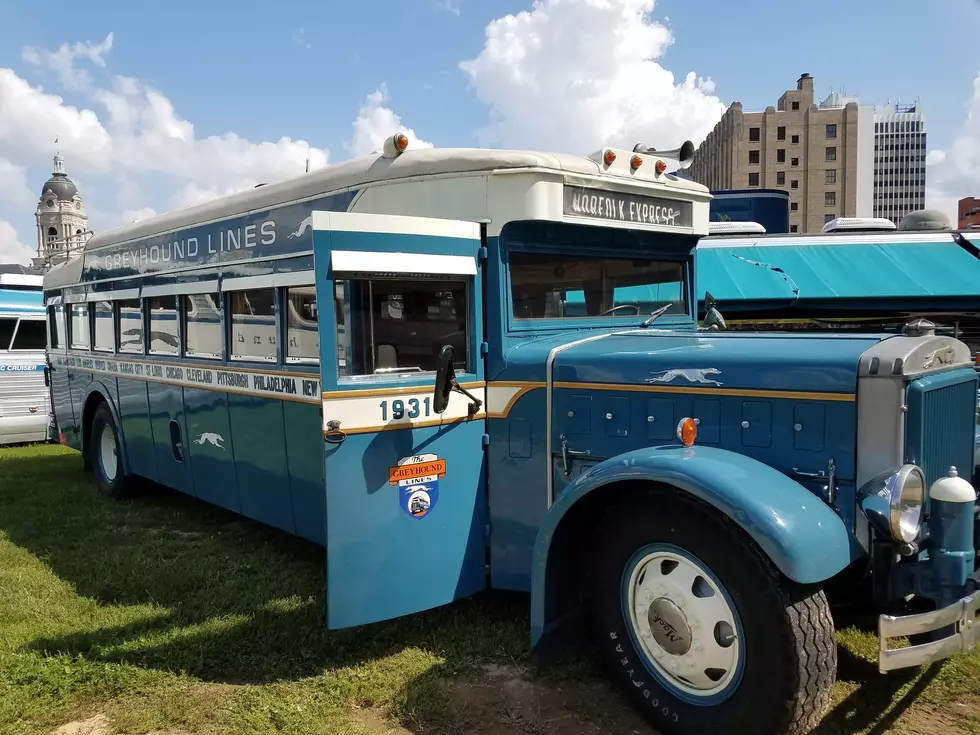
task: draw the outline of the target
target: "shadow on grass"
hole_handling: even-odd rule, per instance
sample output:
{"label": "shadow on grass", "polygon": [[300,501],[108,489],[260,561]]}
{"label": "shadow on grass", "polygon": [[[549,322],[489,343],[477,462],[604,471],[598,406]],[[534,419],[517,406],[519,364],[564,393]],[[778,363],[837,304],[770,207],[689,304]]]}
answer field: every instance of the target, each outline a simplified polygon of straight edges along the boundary
{"label": "shadow on grass", "polygon": [[[136,498],[115,502],[98,496],[90,476],[82,472],[79,454],[41,451],[38,458],[4,457],[0,463],[0,526],[13,543],[33,553],[79,594],[101,603],[94,614],[67,618],[64,634],[23,641],[21,650],[84,656],[88,660],[127,664],[189,674],[208,682],[240,684],[298,680],[332,670],[378,661],[413,648],[435,657],[440,675],[483,661],[503,658],[521,660],[527,658],[527,600],[524,596],[494,593],[395,621],[339,631],[327,630],[324,618],[324,549],[177,493],[147,483]],[[145,606],[122,617],[105,606]],[[418,682],[427,690],[431,681]]]}
{"label": "shadow on grass", "polygon": [[[854,685],[854,691],[830,710],[810,735],[844,735],[866,731],[868,735],[881,735],[889,731],[937,677],[943,666],[942,662],[923,668],[900,669],[883,676],[879,671],[877,663],[858,656],[839,644],[837,681]],[[852,627],[862,632],[877,635],[877,613],[869,608],[854,606],[835,611],[835,624],[838,630]],[[911,683],[908,691],[898,699],[899,692]]]}

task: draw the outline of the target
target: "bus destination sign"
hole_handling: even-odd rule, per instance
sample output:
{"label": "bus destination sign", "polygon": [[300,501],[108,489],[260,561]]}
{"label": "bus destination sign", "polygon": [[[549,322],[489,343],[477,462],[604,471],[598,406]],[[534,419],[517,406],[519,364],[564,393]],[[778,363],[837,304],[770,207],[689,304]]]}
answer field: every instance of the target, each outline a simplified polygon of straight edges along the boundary
{"label": "bus destination sign", "polygon": [[587,217],[610,221],[673,227],[693,227],[693,203],[688,201],[671,200],[628,193],[565,185],[564,190],[563,213],[568,216]]}

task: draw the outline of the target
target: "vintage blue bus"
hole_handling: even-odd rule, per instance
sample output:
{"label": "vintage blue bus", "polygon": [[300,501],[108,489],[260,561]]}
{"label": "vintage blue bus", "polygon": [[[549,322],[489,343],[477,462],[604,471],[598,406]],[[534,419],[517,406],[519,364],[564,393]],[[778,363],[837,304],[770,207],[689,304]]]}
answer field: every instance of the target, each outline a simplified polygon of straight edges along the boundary
{"label": "vintage blue bus", "polygon": [[[970,466],[977,380],[966,344],[933,334],[795,336],[728,333],[697,325],[695,246],[708,231],[709,191],[669,173],[665,152],[604,148],[587,157],[529,151],[410,149],[400,133],[385,141],[383,152],[94,236],[79,257],[45,275],[54,404],[62,442],[80,450],[102,493],[122,498],[138,478],[148,478],[326,546],[326,624],[338,629],[403,616],[493,588],[530,592],[531,644],[542,653],[566,650],[570,634],[591,634],[613,678],[660,731],[671,733],[802,733],[814,726],[829,702],[837,666],[834,628],[826,594],[836,585],[867,590],[882,607],[880,670],[914,666],[970,649],[977,643],[976,492],[952,467]],[[911,633],[927,636],[912,647],[892,648],[889,640]],[[905,600],[919,600],[930,611],[906,618]],[[654,294],[650,303],[635,304],[635,288]]]}
{"label": "vintage blue bus", "polygon": [[0,273],[0,444],[11,444],[47,441],[51,436],[51,418],[49,392],[45,378],[45,351],[46,345],[45,312],[42,293],[42,276],[18,273]]}

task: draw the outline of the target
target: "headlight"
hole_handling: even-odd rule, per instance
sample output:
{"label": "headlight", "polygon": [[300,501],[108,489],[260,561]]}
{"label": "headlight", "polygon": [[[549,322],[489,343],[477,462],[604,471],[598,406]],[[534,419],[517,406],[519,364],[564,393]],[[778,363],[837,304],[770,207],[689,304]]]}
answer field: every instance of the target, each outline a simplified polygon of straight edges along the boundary
{"label": "headlight", "polygon": [[880,533],[890,536],[895,541],[901,543],[910,543],[916,539],[920,530],[926,487],[924,472],[918,467],[908,463],[897,470],[890,470],[877,476],[861,489],[862,500],[861,506],[864,513]]}
{"label": "headlight", "polygon": [[925,495],[926,482],[922,470],[914,465],[905,465],[889,481],[890,502],[889,519],[892,537],[897,541],[908,543],[916,539],[920,528]]}

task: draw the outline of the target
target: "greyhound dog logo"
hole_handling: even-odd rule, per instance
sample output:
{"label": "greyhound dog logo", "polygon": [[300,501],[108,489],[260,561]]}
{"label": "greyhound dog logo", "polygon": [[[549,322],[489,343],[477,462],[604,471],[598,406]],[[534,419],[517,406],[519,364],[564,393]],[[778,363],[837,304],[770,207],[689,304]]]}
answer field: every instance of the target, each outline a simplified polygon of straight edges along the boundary
{"label": "greyhound dog logo", "polygon": [[721,382],[705,377],[711,375],[717,375],[721,374],[721,370],[714,368],[706,368],[704,369],[673,369],[659,372],[646,379],[647,383],[669,384],[678,378],[682,378],[690,383],[697,383],[707,385],[722,386]]}
{"label": "greyhound dog logo", "polygon": [[313,224],[313,217],[311,215],[307,217],[300,223],[295,231],[288,235],[287,239],[292,239],[302,237],[308,229],[312,228]]}
{"label": "greyhound dog logo", "polygon": [[203,445],[207,443],[211,444],[220,449],[226,449],[223,445],[224,439],[220,434],[208,432],[203,432],[195,441],[196,444]]}

